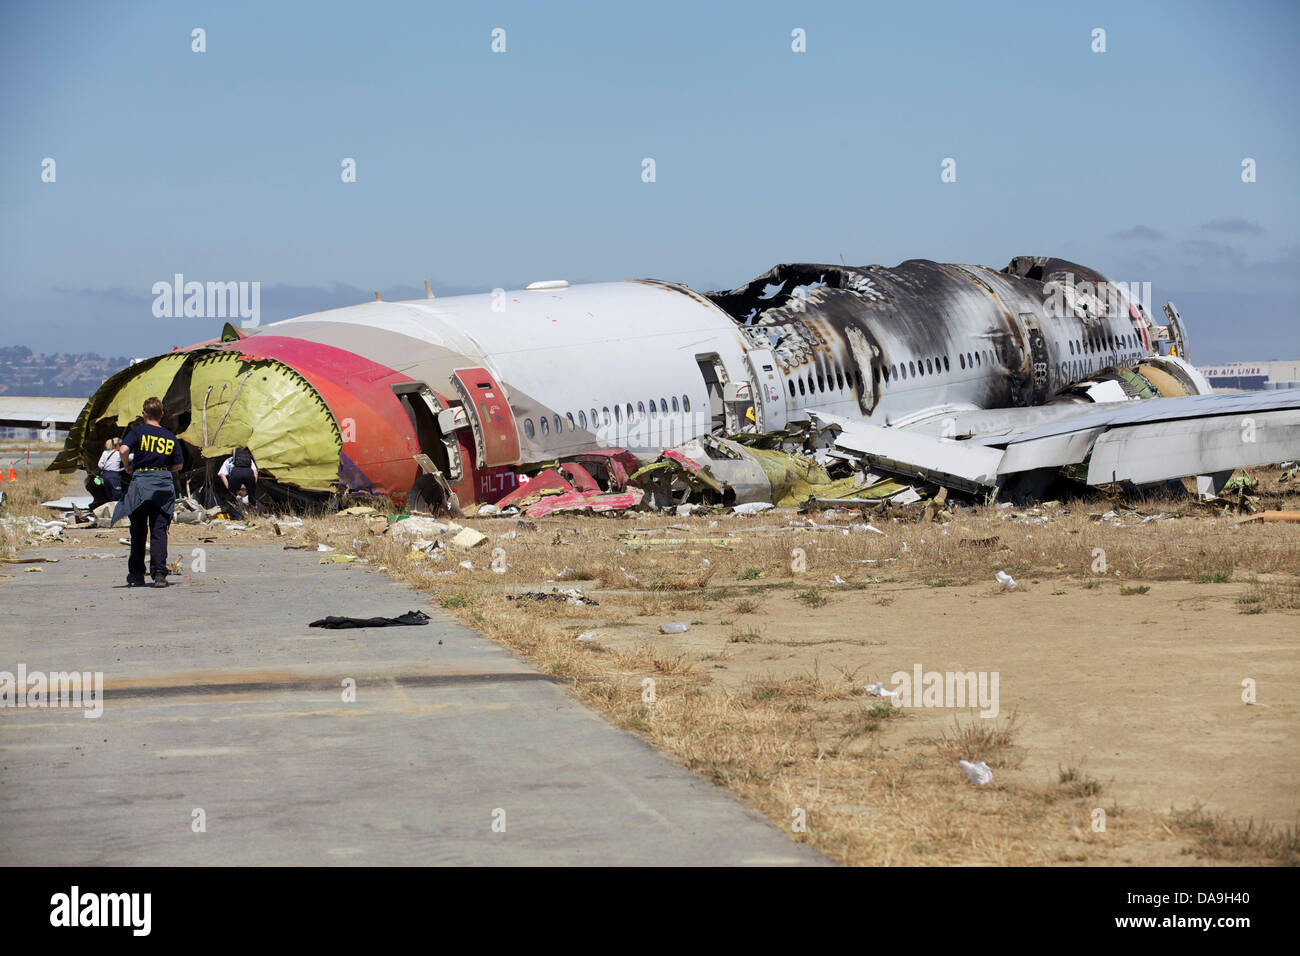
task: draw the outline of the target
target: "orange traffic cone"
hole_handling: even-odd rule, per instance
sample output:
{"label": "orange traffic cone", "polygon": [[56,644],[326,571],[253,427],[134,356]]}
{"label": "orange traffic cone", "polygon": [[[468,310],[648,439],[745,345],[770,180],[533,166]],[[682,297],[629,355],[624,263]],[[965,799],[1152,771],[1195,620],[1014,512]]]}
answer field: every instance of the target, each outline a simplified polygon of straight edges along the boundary
{"label": "orange traffic cone", "polygon": [[12,461],[11,463],[8,475],[8,480],[12,481],[16,481],[16,475],[14,467]]}

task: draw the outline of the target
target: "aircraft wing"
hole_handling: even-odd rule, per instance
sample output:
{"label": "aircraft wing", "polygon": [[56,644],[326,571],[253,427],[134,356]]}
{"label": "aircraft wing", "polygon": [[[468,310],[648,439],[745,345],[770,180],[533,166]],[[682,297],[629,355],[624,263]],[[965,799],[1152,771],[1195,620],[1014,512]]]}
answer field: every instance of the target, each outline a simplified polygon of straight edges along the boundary
{"label": "aircraft wing", "polygon": [[889,470],[945,484],[991,488],[1018,474],[1087,463],[1087,483],[1096,485],[1125,480],[1141,485],[1190,476],[1224,475],[1236,469],[1271,464],[1300,456],[1300,389],[1254,393],[1216,394],[1092,404],[1086,403],[997,410],[946,411],[903,428],[881,427],[822,413],[813,414],[818,423],[839,429],[831,447],[840,451],[863,456]]}
{"label": "aircraft wing", "polygon": [[0,396],[0,427],[39,428],[67,429],[75,422],[87,400],[83,398]]}

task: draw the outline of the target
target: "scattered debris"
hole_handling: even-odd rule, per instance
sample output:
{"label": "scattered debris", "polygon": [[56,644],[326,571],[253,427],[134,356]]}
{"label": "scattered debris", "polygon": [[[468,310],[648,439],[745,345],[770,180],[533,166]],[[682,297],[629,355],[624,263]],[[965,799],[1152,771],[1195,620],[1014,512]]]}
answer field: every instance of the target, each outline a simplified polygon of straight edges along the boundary
{"label": "scattered debris", "polygon": [[470,528],[461,528],[451,539],[450,543],[457,548],[470,549],[480,546],[488,540],[487,536]]}
{"label": "scattered debris", "polygon": [[900,692],[886,689],[883,683],[875,683],[864,686],[864,690],[869,694],[878,697],[896,697]]}
{"label": "scattered debris", "polygon": [[1006,591],[1014,590],[1017,586],[1016,581],[1007,573],[1003,571],[997,571],[995,577],[997,583],[1001,586],[1001,590]]}
{"label": "scattered debris", "polygon": [[673,622],[659,625],[660,632],[664,634],[674,634],[683,633],[689,630],[690,626],[690,622]]}
{"label": "scattered debris", "polygon": [[972,763],[965,760],[960,760],[959,764],[966,773],[970,782],[977,786],[985,785],[991,782],[993,778],[992,772],[985,762]]}
{"label": "scattered debris", "polygon": [[1256,521],[1269,522],[1300,522],[1300,511],[1265,511],[1243,519],[1235,523],[1242,524]]}
{"label": "scattered debris", "polygon": [[[494,506],[502,512],[519,508],[529,519],[562,512],[584,512],[599,513],[620,512],[640,506],[645,495],[641,489],[627,487],[627,464],[635,464],[635,459],[624,450],[612,450],[607,454],[589,454],[545,468],[534,475],[520,475],[520,486],[496,502]],[[604,487],[593,475],[588,465],[606,480]]]}
{"label": "scattered debris", "polygon": [[577,641],[585,643],[589,643],[594,642],[597,638],[597,631],[589,631],[578,635],[576,638]]}
{"label": "scattered debris", "polygon": [[591,598],[584,595],[581,590],[574,588],[554,588],[549,592],[526,592],[516,595],[508,595],[507,599],[513,601],[556,601],[575,606],[581,605],[598,606],[598,602]]}

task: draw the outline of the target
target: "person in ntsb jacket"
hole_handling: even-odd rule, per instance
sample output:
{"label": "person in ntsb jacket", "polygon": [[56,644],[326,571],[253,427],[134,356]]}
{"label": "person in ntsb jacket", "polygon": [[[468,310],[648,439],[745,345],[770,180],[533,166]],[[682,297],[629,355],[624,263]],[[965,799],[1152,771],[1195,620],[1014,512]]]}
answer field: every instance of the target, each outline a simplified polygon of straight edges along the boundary
{"label": "person in ntsb jacket", "polygon": [[149,535],[150,570],[155,587],[167,587],[167,533],[174,509],[175,493],[173,474],[183,466],[184,456],[176,435],[160,425],[163,414],[162,402],[156,397],[150,397],[143,404],[143,422],[132,426],[124,436],[119,450],[124,470],[130,481],[124,496],[118,503],[110,525],[125,516],[130,517],[130,550],[127,586],[144,586],[145,537]]}

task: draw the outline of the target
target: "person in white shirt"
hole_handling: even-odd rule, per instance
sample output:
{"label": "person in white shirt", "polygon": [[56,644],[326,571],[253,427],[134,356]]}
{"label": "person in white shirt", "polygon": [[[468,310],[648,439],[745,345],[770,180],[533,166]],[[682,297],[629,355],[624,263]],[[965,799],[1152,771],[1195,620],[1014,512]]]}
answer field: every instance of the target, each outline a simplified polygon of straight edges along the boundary
{"label": "person in white shirt", "polygon": [[110,500],[121,500],[123,493],[122,479],[123,467],[119,449],[120,439],[115,437],[107,440],[105,444],[105,451],[101,454],[98,464],[99,473],[110,491]]}
{"label": "person in white shirt", "polygon": [[234,497],[242,488],[247,494],[246,502],[251,506],[256,500],[256,486],[258,475],[258,469],[248,449],[240,447],[235,449],[232,455],[224,461],[218,471],[218,478],[223,484],[227,497]]}

